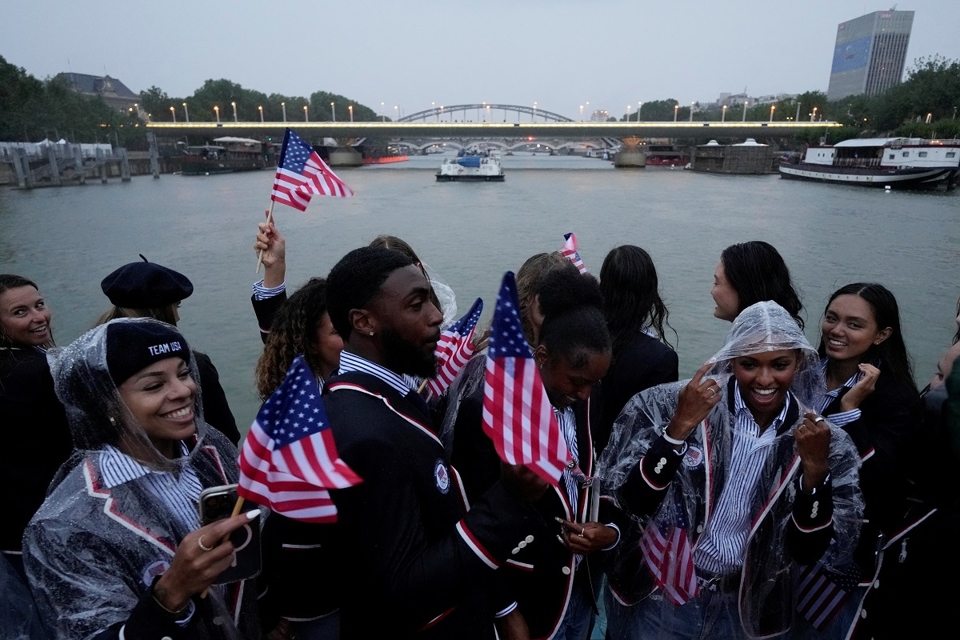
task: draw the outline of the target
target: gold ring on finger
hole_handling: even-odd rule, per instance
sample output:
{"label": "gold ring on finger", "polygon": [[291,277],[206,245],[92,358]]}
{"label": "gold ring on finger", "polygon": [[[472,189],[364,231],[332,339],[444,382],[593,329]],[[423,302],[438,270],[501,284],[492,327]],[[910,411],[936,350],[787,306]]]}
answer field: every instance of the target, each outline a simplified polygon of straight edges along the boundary
{"label": "gold ring on finger", "polygon": [[203,539],[203,535],[201,535],[198,540],[198,544],[199,546],[204,552],[208,552],[213,550],[213,547],[208,547],[204,544]]}

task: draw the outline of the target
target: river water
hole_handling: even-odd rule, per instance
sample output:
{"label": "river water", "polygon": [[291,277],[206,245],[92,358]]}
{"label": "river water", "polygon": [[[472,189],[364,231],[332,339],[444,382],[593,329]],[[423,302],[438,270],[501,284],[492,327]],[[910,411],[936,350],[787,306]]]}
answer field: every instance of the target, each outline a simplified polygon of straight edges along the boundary
{"label": "river water", "polygon": [[[925,385],[955,330],[956,301],[960,290],[960,194],[903,193],[789,181],[773,176],[715,176],[668,169],[618,170],[598,159],[520,155],[504,158],[505,183],[436,183],[433,175],[441,161],[437,156],[412,158],[408,163],[340,170],[339,175],[357,192],[353,199],[314,198],[306,214],[280,206],[274,212],[288,245],[288,282],[294,287],[313,275],[325,275],[342,254],[386,232],[410,241],[425,262],[455,290],[461,314],[477,296],[483,296],[490,314],[502,272],[516,269],[532,253],[559,249],[565,232],[576,231],[586,267],[596,274],[607,251],[620,244],[635,243],[648,250],[658,267],[662,292],[679,339],[669,336],[680,354],[681,376],[688,376],[720,347],[730,324],[712,318],[711,280],[722,249],[732,243],[758,239],[774,244],[786,259],[806,306],[807,336],[816,346],[819,321],[827,296],[838,287],[854,281],[878,281],[891,288],[900,302],[908,345],[915,362],[918,384]],[[208,353],[217,367],[241,430],[251,423],[258,406],[252,374],[261,346],[249,298],[256,260],[252,247],[256,227],[269,200],[272,171],[204,177],[136,177],[129,183],[0,192],[0,272],[18,273],[36,281],[53,309],[56,340],[63,346],[84,332],[109,305],[98,284],[108,272],[143,255],[188,275],[196,292],[182,304],[180,328],[192,346]]]}

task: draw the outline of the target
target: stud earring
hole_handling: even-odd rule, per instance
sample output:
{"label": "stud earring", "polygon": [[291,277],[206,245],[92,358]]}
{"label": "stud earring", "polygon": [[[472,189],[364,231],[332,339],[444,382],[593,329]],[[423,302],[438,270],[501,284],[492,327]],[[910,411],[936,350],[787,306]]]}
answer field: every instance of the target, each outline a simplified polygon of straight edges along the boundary
{"label": "stud earring", "polygon": [[374,336],[374,332],[372,330],[369,334],[370,336]]}

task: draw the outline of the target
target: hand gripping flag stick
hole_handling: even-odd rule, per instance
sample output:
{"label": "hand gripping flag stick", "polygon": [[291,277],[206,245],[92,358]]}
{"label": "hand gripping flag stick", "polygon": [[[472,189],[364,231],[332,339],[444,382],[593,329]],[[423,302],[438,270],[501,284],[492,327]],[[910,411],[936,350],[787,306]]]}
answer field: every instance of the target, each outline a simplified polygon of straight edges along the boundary
{"label": "hand gripping flag stick", "polygon": [[[271,202],[266,223],[272,222],[274,202],[278,202],[304,212],[313,195],[349,198],[355,193],[336,175],[311,146],[291,129],[286,128],[271,194]],[[258,253],[257,273],[262,265],[263,250]]]}

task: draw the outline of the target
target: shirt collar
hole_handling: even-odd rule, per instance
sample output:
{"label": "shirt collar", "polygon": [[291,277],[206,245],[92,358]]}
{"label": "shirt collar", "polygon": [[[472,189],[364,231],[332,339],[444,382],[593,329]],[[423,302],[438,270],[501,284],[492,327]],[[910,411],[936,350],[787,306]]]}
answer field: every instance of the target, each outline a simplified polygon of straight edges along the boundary
{"label": "shirt collar", "polygon": [[350,352],[341,351],[339,373],[361,372],[374,376],[404,396],[413,389],[406,376],[401,376],[378,364]]}
{"label": "shirt collar", "polygon": [[[166,473],[149,468],[111,445],[107,445],[100,453],[99,463],[101,479],[106,488],[111,489],[119,485],[133,481],[152,473]],[[185,442],[180,441],[180,449],[182,456],[188,455],[190,451]]]}
{"label": "shirt collar", "polygon": [[[741,395],[738,382],[734,381],[734,415],[738,418],[742,417],[742,412],[746,412],[755,425],[756,421]],[[788,391],[785,400],[784,405],[781,411],[771,424],[772,430],[768,428],[768,431],[777,432],[785,421],[790,406],[792,393]]]}
{"label": "shirt collar", "polygon": [[[858,369],[840,388],[835,389],[832,391],[828,391],[826,395],[836,397],[842,388],[851,388],[857,384],[863,376],[863,372]],[[820,362],[821,371],[825,378],[828,362],[828,358],[823,358]]]}

